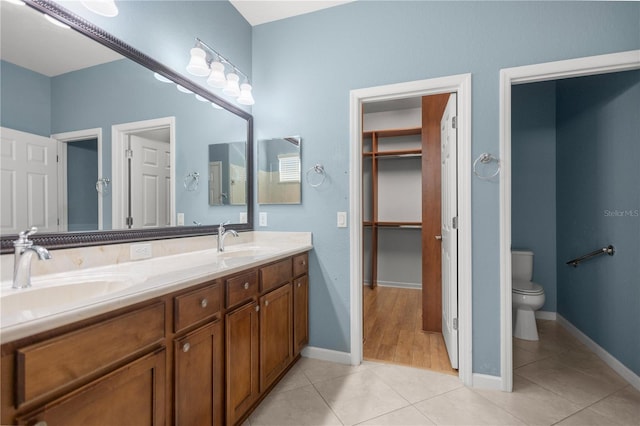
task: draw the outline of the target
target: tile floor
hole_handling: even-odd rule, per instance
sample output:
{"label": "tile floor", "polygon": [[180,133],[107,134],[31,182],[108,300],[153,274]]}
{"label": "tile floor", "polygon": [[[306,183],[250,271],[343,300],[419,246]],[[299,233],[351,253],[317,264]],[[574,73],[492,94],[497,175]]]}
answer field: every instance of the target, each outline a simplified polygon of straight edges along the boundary
{"label": "tile floor", "polygon": [[304,358],[300,360],[245,422],[245,426],[272,425],[404,425],[640,425],[640,392],[627,383],[567,332],[552,321],[539,321],[540,342],[514,340],[514,393],[470,389],[462,386],[457,377],[432,371],[388,364],[365,362],[357,367]]}

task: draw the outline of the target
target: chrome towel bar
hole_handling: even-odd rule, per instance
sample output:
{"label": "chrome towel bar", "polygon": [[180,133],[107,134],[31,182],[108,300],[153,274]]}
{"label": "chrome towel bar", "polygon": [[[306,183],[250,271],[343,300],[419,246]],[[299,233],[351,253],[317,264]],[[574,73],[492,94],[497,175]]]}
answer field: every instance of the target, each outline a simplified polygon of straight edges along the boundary
{"label": "chrome towel bar", "polygon": [[609,256],[613,256],[615,252],[614,246],[610,245],[599,249],[579,257],[566,262],[567,265],[571,265],[577,267],[579,263],[589,259],[596,256],[603,254],[608,254]]}

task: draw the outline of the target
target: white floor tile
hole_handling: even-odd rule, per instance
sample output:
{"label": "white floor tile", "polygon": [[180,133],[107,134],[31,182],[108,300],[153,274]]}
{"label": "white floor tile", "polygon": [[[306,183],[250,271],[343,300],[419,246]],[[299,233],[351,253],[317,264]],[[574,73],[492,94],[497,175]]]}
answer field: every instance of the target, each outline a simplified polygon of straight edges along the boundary
{"label": "white floor tile", "polygon": [[407,401],[398,394],[371,370],[367,370],[313,384],[317,390],[345,425],[352,425],[390,412],[409,405]]}
{"label": "white floor tile", "polygon": [[458,377],[421,369],[399,366],[390,364],[386,364],[375,368],[372,371],[410,403],[415,403],[464,386]]}
{"label": "white floor tile", "polygon": [[418,403],[413,405],[432,421],[439,425],[524,425],[524,423],[503,409],[495,405],[473,391],[467,388],[460,388],[444,394]]}
{"label": "white floor tile", "polygon": [[429,420],[414,407],[412,405],[375,418],[358,424],[358,426],[423,426],[434,425],[434,423]]}

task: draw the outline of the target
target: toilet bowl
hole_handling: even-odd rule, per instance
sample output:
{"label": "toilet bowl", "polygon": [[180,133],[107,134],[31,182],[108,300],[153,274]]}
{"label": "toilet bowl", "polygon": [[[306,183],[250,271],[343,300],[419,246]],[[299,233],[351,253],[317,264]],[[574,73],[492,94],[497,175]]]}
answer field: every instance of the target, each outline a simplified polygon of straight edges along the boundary
{"label": "toilet bowl", "polygon": [[535,311],[539,309],[544,305],[545,299],[544,288],[539,284],[531,281],[533,270],[533,260],[534,254],[530,251],[518,251],[514,250],[512,253],[512,298],[513,320],[513,336],[520,339],[536,341],[539,340],[535,318]]}

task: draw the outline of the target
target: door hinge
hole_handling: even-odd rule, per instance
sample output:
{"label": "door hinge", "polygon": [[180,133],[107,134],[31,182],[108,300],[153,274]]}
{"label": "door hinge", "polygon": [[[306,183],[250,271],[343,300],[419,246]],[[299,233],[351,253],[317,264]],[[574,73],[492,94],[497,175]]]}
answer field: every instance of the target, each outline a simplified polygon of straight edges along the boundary
{"label": "door hinge", "polygon": [[458,227],[458,218],[457,216],[452,218],[452,227],[453,229],[457,229]]}
{"label": "door hinge", "polygon": [[452,117],[452,127],[453,129],[457,129],[457,116],[453,116],[455,117]]}
{"label": "door hinge", "polygon": [[126,220],[126,225],[130,227],[133,226],[133,217],[127,217]]}
{"label": "door hinge", "polygon": [[59,163],[59,155],[56,155],[56,162]]}
{"label": "door hinge", "polygon": [[458,329],[458,320],[457,318],[453,318],[453,329],[457,331]]}
{"label": "door hinge", "polygon": [[130,149],[126,149],[125,152],[125,157],[128,158],[132,158],[133,156],[133,151]]}

